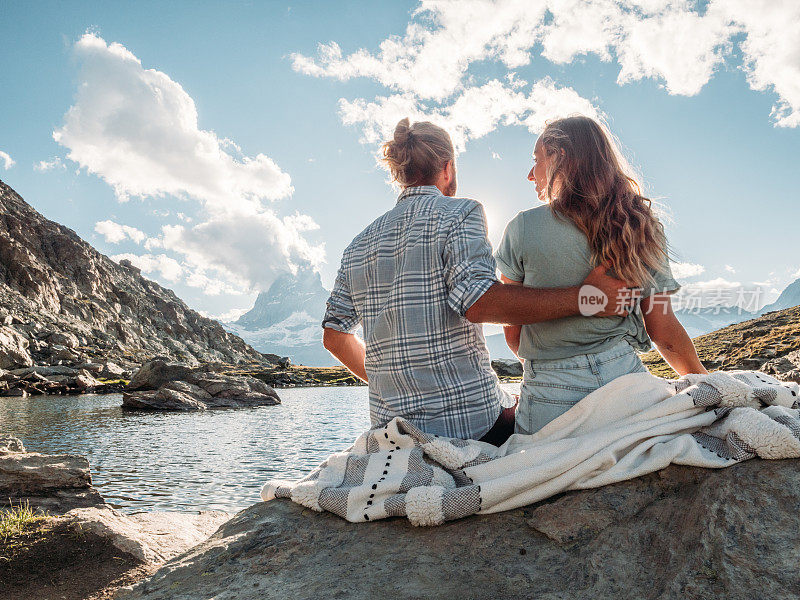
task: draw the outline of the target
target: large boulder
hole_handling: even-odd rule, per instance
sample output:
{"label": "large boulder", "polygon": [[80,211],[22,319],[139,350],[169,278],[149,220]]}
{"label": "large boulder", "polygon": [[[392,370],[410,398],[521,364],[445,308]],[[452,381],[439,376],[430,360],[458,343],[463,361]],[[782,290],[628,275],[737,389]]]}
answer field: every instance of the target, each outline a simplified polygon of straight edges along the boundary
{"label": "large boulder", "polygon": [[792,598],[800,596],[800,532],[796,526],[800,504],[800,460],[752,461],[718,470],[671,466],[661,472],[602,488],[568,493],[535,505],[497,514],[471,517],[432,528],[415,528],[402,518],[354,525],[328,513],[317,513],[285,500],[255,504],[224,524],[210,539],[164,565],[154,576],[119,596],[124,600],[189,599],[245,600],[341,598],[370,600],[377,594],[393,599],[428,598],[512,599],[683,598]]}
{"label": "large boulder", "polygon": [[9,439],[5,447],[12,451],[0,453],[0,507],[9,504],[18,505],[27,503],[33,508],[59,514],[78,507],[96,506],[105,503],[92,484],[88,460],[82,456],[70,455],[48,455],[24,452],[21,442],[15,443]]}
{"label": "large boulder", "polygon": [[33,360],[30,354],[29,349],[30,342],[27,337],[21,334],[11,327],[5,326],[0,326],[0,369],[14,369],[33,365]]}
{"label": "large boulder", "polygon": [[127,387],[130,390],[156,390],[164,384],[176,380],[184,380],[193,372],[193,368],[184,364],[161,359],[157,359],[146,363],[133,375]]}
{"label": "large boulder", "polygon": [[122,407],[134,409],[149,409],[173,411],[200,410],[215,408],[247,407],[279,404],[280,400],[275,390],[261,380],[245,375],[228,375],[207,370],[213,365],[202,367],[191,367],[162,360],[154,360],[146,364],[134,375],[123,396]]}
{"label": "large boulder", "polygon": [[183,391],[174,389],[174,381],[157,390],[148,390],[123,393],[122,406],[130,409],[145,410],[150,409],[170,411],[185,411],[206,410],[205,404]]}
{"label": "large boulder", "polygon": [[163,512],[142,512],[128,515],[119,512],[106,505],[96,507],[78,508],[67,512],[61,520],[78,535],[94,535],[107,540],[121,551],[131,556],[141,563],[152,564],[162,563],[208,538],[221,524],[230,518],[230,514],[220,511],[202,511],[198,513]]}

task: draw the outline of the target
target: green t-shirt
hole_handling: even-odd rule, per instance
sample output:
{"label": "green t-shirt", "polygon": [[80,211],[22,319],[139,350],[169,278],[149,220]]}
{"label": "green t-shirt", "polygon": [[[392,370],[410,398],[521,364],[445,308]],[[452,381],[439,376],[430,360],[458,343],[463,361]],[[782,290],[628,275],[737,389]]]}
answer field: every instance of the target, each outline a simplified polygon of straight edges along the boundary
{"label": "green t-shirt", "polygon": [[[495,255],[498,267],[503,275],[526,286],[538,288],[569,287],[581,284],[592,270],[591,253],[586,236],[569,220],[556,217],[548,204],[519,213],[508,225]],[[646,332],[640,306],[624,317],[592,317],[574,316],[522,326],[519,353],[520,358],[539,360],[568,358],[577,355],[604,351],[624,340],[643,353],[651,348],[651,342]],[[676,291],[681,287],[673,278],[668,260],[663,269],[654,275],[655,283],[642,291],[642,297],[660,293]]]}

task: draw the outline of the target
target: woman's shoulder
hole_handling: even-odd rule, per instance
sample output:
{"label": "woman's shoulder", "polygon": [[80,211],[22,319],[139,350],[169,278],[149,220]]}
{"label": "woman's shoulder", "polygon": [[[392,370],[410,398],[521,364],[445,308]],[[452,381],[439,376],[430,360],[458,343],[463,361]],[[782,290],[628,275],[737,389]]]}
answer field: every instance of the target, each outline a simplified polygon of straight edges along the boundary
{"label": "woman's shoulder", "polygon": [[558,216],[553,210],[549,204],[544,204],[520,212],[516,218],[524,227],[528,231],[535,231],[543,228],[560,230],[567,229],[576,229],[573,223],[567,219]]}

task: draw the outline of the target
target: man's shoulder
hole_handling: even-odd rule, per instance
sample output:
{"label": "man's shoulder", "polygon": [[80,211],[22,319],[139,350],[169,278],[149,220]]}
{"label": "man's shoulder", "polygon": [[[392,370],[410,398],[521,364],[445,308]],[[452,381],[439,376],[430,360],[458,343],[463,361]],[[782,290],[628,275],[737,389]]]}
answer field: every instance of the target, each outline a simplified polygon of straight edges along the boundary
{"label": "man's shoulder", "polygon": [[443,220],[456,222],[460,221],[469,214],[478,209],[483,213],[483,207],[482,203],[476,200],[468,198],[461,198],[440,196],[436,207]]}

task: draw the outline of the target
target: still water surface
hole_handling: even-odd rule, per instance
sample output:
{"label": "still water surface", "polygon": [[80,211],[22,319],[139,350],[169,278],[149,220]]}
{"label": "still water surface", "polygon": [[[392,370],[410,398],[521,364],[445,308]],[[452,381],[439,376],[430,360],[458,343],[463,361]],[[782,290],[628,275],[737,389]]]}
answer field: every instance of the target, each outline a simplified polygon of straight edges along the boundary
{"label": "still water surface", "polygon": [[[121,410],[121,395],[42,396],[25,399],[0,398],[0,433],[20,438],[29,452],[79,454],[88,457],[94,484],[109,503],[125,511],[152,510],[221,510],[235,512],[259,500],[259,491],[264,482],[272,478],[293,479],[301,477],[333,452],[345,449],[369,426],[367,387],[328,387],[324,388],[293,388],[278,390],[283,403],[277,406],[185,413],[163,413]],[[511,391],[517,394],[518,384],[504,384]]]}

